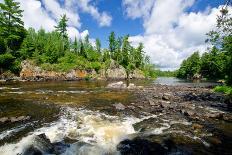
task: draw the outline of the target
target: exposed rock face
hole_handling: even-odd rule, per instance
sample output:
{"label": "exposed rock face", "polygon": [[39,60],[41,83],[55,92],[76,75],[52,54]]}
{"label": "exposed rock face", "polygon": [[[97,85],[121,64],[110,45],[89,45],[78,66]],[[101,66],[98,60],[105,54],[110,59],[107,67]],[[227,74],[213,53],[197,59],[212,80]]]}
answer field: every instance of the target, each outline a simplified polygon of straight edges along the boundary
{"label": "exposed rock face", "polygon": [[[95,70],[83,70],[75,69],[71,70],[68,72],[61,72],[49,71],[45,70],[40,67],[35,65],[30,61],[25,60],[21,63],[22,69],[20,73],[20,78],[23,80],[35,81],[52,80],[76,80],[83,79],[88,77],[92,78],[109,79],[126,79],[127,77],[126,71],[124,67],[119,65],[114,61],[112,60],[108,69],[104,70],[105,69],[101,69],[97,74]],[[128,77],[133,78],[141,79],[145,78],[142,71],[138,70],[136,70]]]}
{"label": "exposed rock face", "polygon": [[21,63],[22,69],[20,73],[20,77],[24,80],[30,80],[34,81],[45,80],[76,80],[88,77],[92,77],[96,76],[96,72],[94,70],[90,70],[86,71],[85,70],[81,70],[75,69],[77,70],[72,70],[66,73],[64,72],[46,71],[39,67],[34,65],[32,62],[26,60]]}
{"label": "exposed rock face", "polygon": [[121,66],[116,64],[116,62],[112,60],[109,67],[106,71],[106,78],[111,79],[126,79],[127,77],[126,71],[124,67]]}
{"label": "exposed rock face", "polygon": [[134,79],[132,78],[139,79],[145,79],[144,73],[140,70],[137,69],[135,70],[130,74],[130,78],[131,78]]}

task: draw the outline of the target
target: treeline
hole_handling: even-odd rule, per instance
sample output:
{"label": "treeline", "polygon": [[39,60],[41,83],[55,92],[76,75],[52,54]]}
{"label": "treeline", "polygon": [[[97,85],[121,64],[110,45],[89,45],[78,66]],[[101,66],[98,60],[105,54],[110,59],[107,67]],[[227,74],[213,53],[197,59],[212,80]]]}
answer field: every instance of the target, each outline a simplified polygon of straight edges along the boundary
{"label": "treeline", "polygon": [[145,55],[143,44],[141,42],[136,48],[132,46],[129,41],[129,35],[122,37],[117,37],[113,31],[108,38],[109,44],[109,48],[102,49],[100,40],[96,38],[95,45],[91,44],[88,35],[83,38],[72,40],[68,37],[67,30],[67,25],[68,19],[66,15],[62,15],[54,31],[50,32],[46,32],[43,28],[37,31],[33,28],[25,29],[22,19],[22,10],[20,10],[20,3],[16,2],[13,0],[4,0],[4,2],[0,4],[0,67],[0,73],[6,70],[10,70],[14,73],[20,73],[20,64],[22,60],[28,59],[32,60],[37,64],[48,70],[65,71],[72,69],[95,69],[97,72],[101,69],[106,69],[112,60],[125,68],[128,76],[134,69],[139,69],[143,71],[146,76],[154,76],[154,68],[150,61],[149,57]]}
{"label": "treeline", "polygon": [[207,34],[209,38],[205,41],[211,43],[212,47],[208,52],[205,52],[201,57],[198,52],[193,53],[190,57],[183,61],[178,71],[177,72],[177,77],[182,78],[191,78],[195,76],[196,75],[201,76],[208,79],[225,79],[228,85],[232,85],[232,19],[231,14],[229,14],[228,10],[225,6],[221,11],[221,15],[218,16],[217,21],[217,26],[216,30],[212,31],[211,31]]}

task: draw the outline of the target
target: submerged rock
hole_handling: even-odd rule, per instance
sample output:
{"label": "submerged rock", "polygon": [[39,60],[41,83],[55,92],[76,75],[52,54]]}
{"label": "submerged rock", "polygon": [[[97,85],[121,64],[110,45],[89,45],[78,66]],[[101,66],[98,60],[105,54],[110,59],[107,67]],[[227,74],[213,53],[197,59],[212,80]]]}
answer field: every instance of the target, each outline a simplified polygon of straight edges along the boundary
{"label": "submerged rock", "polygon": [[117,82],[111,83],[107,85],[107,88],[126,88],[127,87],[126,84],[125,84],[121,81]]}
{"label": "submerged rock", "polygon": [[154,154],[161,155],[165,154],[166,151],[164,147],[161,145],[157,143],[149,141],[145,139],[141,139],[135,138],[137,139],[129,140],[128,139],[121,142],[117,145],[117,150],[120,151],[121,155],[149,155]]}

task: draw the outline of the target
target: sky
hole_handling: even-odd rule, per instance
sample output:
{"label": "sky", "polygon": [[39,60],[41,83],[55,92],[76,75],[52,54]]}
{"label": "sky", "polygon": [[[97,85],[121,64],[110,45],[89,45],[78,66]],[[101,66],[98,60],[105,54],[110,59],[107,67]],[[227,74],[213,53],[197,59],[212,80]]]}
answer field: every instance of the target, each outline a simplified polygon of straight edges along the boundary
{"label": "sky", "polygon": [[123,36],[129,34],[130,36],[129,40],[133,46],[137,46],[141,41],[144,45],[144,51],[151,57],[151,62],[157,65],[162,70],[174,70],[178,68],[183,60],[196,51],[202,53],[206,51],[209,45],[205,45],[206,33],[215,28],[216,18],[219,13],[220,7],[224,4],[224,0],[15,0],[21,3],[21,8],[24,10],[23,15],[23,19],[26,28],[32,27],[37,30],[42,27],[47,31],[52,31],[59,20],[61,15],[66,14],[69,20],[68,23],[68,34],[71,39],[78,38],[82,38],[88,34],[90,36],[92,44],[97,37],[101,40],[103,49],[104,48],[108,47],[108,36],[113,30],[117,36]]}

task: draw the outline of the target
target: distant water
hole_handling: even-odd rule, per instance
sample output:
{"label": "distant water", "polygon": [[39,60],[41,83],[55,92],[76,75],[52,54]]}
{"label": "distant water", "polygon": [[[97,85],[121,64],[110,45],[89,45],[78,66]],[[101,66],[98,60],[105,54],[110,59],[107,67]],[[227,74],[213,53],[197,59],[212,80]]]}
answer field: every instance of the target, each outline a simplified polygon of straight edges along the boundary
{"label": "distant water", "polygon": [[202,87],[215,86],[220,84],[213,81],[208,81],[194,80],[196,81],[188,80],[180,79],[173,77],[158,77],[154,82],[154,84],[168,85],[179,86],[189,86],[198,87]]}

